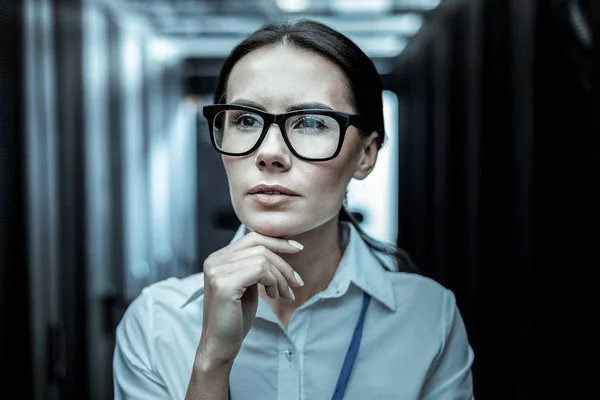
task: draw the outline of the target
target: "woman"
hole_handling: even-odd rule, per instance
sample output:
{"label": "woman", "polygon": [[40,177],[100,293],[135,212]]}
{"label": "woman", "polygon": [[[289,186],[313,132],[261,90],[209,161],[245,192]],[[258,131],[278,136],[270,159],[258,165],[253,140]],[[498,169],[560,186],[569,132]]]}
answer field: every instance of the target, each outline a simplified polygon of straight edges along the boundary
{"label": "woman", "polygon": [[369,58],[346,37],[319,22],[301,21],[263,27],[237,46],[225,61],[215,93],[215,105],[204,107],[214,147],[223,154],[233,207],[242,224],[230,244],[210,255],[204,263],[204,272],[182,279],[173,278],[148,286],[130,306],[119,325],[114,358],[114,387],[116,399],[227,399],[321,399],[472,399],[471,369],[473,355],[453,293],[431,280],[411,272],[410,260],[401,251],[377,244],[363,233],[344,208],[345,191],[350,179],[364,179],[372,170],[384,139],[381,79]]}

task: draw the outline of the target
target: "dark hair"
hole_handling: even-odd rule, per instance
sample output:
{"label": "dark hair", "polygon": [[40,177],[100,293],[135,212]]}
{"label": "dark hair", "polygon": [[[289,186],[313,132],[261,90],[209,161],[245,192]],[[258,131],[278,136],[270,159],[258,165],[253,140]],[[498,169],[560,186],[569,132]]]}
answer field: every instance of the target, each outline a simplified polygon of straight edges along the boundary
{"label": "dark hair", "polygon": [[[255,50],[266,46],[287,45],[312,51],[324,57],[338,66],[346,76],[346,85],[350,96],[349,100],[358,114],[365,118],[371,129],[367,132],[359,130],[360,134],[364,137],[376,131],[379,137],[379,148],[383,145],[385,138],[382,93],[383,87],[381,78],[372,61],[357,45],[344,35],[322,23],[306,19],[302,19],[294,22],[274,23],[263,26],[237,45],[231,52],[223,64],[214,94],[214,103],[225,103],[228,78],[234,66],[241,58]],[[361,236],[372,250],[392,257],[398,271],[409,272],[418,272],[407,253],[395,246],[380,242],[370,237],[361,229],[358,221],[342,206],[339,216],[341,220],[348,221],[353,224]]]}

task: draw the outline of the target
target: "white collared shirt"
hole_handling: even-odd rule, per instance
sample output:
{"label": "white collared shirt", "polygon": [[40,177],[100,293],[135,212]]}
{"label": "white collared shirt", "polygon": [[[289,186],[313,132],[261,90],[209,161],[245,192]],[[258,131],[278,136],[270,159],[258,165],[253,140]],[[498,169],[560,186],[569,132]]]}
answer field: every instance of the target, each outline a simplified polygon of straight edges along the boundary
{"label": "white collared shirt", "polygon": [[[431,279],[419,275],[388,271],[383,267],[352,225],[348,224],[350,231],[349,241],[335,274],[328,287],[308,300],[293,313],[287,330],[268,305],[260,296],[255,320],[233,365],[230,377],[232,400],[328,400],[332,396],[361,307],[364,291],[373,296],[367,312],[361,344],[343,400],[393,399],[410,400],[468,400],[474,398],[471,371],[474,355],[453,293]],[[199,273],[183,279],[171,278],[150,285],[131,303],[117,328],[113,366],[115,399],[141,400],[184,399],[202,328],[203,298],[203,274]],[[242,237],[246,228],[242,225],[232,240]]]}

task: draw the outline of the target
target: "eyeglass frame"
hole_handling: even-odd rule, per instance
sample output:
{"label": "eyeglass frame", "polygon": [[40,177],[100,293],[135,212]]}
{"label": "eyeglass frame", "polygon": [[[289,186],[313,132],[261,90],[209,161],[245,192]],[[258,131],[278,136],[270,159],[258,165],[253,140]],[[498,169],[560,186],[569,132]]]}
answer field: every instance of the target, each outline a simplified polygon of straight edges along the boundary
{"label": "eyeglass frame", "polygon": [[[251,154],[259,148],[272,124],[278,125],[281,134],[289,150],[298,158],[308,161],[328,161],[338,156],[341,150],[348,127],[353,126],[362,130],[368,130],[365,118],[359,115],[347,113],[340,111],[325,109],[308,109],[296,110],[279,114],[272,114],[265,111],[248,106],[235,104],[212,104],[203,107],[202,114],[208,122],[209,132],[212,145],[219,153],[230,156],[245,156]],[[285,124],[289,118],[299,115],[305,115],[312,114],[326,116],[335,119],[339,126],[340,131],[337,148],[331,156],[324,158],[312,158],[303,156],[298,153],[291,144],[285,128]],[[263,120],[264,125],[261,133],[255,145],[245,152],[239,153],[235,153],[227,152],[219,148],[215,140],[214,133],[214,120],[218,113],[223,111],[238,110],[251,112],[260,116]]]}

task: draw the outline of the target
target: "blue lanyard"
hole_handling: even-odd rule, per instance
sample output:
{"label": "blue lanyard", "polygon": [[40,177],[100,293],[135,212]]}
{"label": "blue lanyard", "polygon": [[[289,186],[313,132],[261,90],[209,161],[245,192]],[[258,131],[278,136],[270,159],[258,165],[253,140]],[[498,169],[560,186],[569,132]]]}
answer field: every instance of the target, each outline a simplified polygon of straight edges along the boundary
{"label": "blue lanyard", "polygon": [[[348,384],[352,369],[360,346],[365,318],[366,312],[371,299],[370,295],[364,292],[361,312],[353,333],[352,339],[347,351],[346,356],[331,400],[341,400],[345,393],[346,388]],[[229,388],[228,399],[231,400],[231,392]]]}

